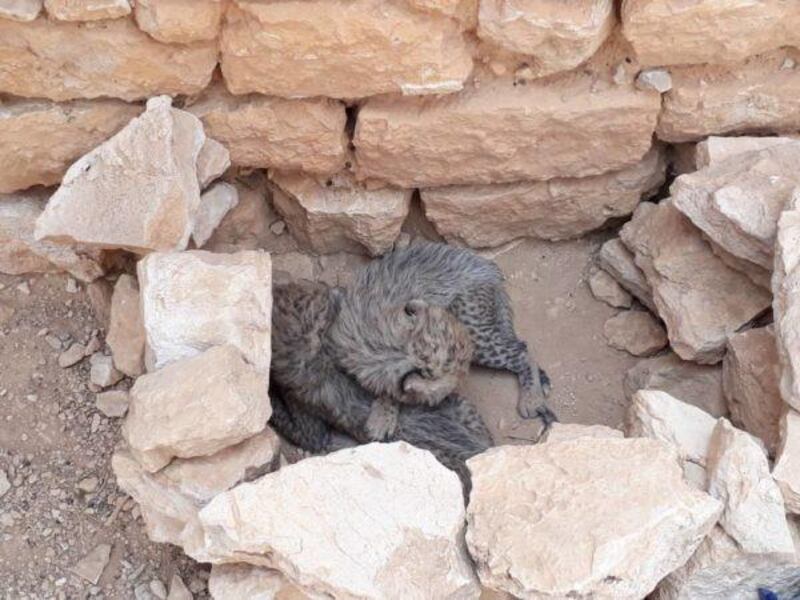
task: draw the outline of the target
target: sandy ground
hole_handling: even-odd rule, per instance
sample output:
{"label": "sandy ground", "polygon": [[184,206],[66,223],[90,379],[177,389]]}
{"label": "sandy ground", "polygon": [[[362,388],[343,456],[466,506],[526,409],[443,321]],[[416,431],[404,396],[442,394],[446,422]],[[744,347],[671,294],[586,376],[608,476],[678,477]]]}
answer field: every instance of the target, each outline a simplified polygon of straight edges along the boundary
{"label": "sandy ground", "polygon": [[[95,394],[88,389],[88,360],[67,369],[58,366],[58,355],[73,340],[85,342],[103,326],[95,317],[83,285],[70,294],[65,275],[14,277],[0,275],[0,469],[7,474],[12,489],[0,498],[0,598],[19,600],[27,598],[157,598],[151,593],[178,573],[199,599],[206,597],[207,566],[193,564],[174,548],[148,542],[136,506],[116,486],[110,467],[110,455],[119,438],[119,419],[108,419],[95,408]],[[552,380],[551,406],[564,422],[620,424],[626,407],[621,385],[624,373],[637,359],[607,347],[602,335],[603,322],[616,311],[593,299],[585,282],[593,254],[609,233],[561,243],[522,241],[490,252],[507,274],[519,335],[528,342]],[[499,443],[523,443],[534,438],[539,427],[518,417],[515,410],[517,387],[514,376],[485,370],[474,370],[462,392],[477,404]],[[93,586],[70,570],[83,557],[101,543],[113,545],[111,559],[98,584]],[[363,257],[335,256],[310,260],[316,273],[331,281],[344,281]],[[288,235],[265,233],[259,245],[275,251],[287,252],[295,247]],[[415,217],[409,220],[408,232],[430,235],[429,226]],[[85,483],[86,478],[96,478],[96,487]]]}

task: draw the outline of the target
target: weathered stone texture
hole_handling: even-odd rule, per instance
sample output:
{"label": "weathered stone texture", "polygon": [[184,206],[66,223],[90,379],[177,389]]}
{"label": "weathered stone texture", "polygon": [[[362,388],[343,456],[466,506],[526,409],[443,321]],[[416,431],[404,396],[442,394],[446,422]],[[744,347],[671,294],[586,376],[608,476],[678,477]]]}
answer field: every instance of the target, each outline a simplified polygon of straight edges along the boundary
{"label": "weathered stone texture", "polygon": [[631,310],[621,312],[606,321],[603,328],[604,335],[610,346],[629,353],[635,356],[650,356],[661,350],[668,345],[668,339],[666,333],[660,323],[648,311]]}
{"label": "weathered stone texture", "polygon": [[222,144],[207,136],[198,156],[196,165],[197,169],[197,176],[201,189],[205,189],[211,182],[222,175],[231,165],[229,151]]}
{"label": "weathered stone texture", "polygon": [[131,5],[129,0],[44,0],[44,5],[50,17],[62,21],[91,21],[123,17],[131,13]]}
{"label": "weathered stone texture", "polygon": [[674,206],[684,214],[713,241],[730,254],[766,269],[772,269],[774,245],[778,219],[792,192],[800,182],[797,166],[800,162],[800,143],[789,143],[732,156],[694,173],[678,177],[670,189]]}
{"label": "weathered stone texture", "polygon": [[475,598],[479,590],[463,543],[464,511],[461,486],[456,475],[437,462],[431,454],[403,443],[366,445],[318,457],[309,458],[217,496],[199,513],[202,535],[195,538],[197,545],[187,548],[191,557],[212,563],[245,562],[278,570],[312,597],[369,598]]}
{"label": "weathered stone texture", "polygon": [[392,247],[408,214],[412,191],[393,188],[369,189],[358,184],[350,176],[340,175],[328,180],[329,185],[322,185],[313,178],[299,174],[275,173],[271,178],[279,189],[272,190],[274,206],[282,215],[294,237],[309,250],[319,253],[349,252],[358,253],[365,249],[372,255],[382,254]]}
{"label": "weathered stone texture", "polygon": [[633,166],[638,163],[651,147],[654,124],[660,108],[660,96],[655,93],[638,91],[628,86],[609,86],[593,91],[591,76],[571,76],[547,83],[535,82],[517,86],[509,79],[482,82],[479,88],[471,88],[457,95],[437,99],[385,98],[368,100],[360,110],[355,132],[356,172],[361,177],[387,180],[402,187],[428,187],[455,184],[489,183],[586,177]]}
{"label": "weathered stone texture", "polygon": [[249,0],[238,0],[228,10],[221,40],[221,63],[227,86],[235,95],[254,92],[285,97],[310,97],[355,98],[391,92],[410,94],[433,94],[460,90],[472,69],[472,60],[467,43],[455,21],[410,10],[398,3],[375,0],[314,0],[300,3],[284,0],[266,3]]}
{"label": "weathered stone texture", "polygon": [[43,7],[43,0],[0,0],[0,18],[8,19],[16,21],[25,22],[33,21],[39,14]]}
{"label": "weathered stone texture", "polygon": [[154,472],[167,465],[173,457],[186,458],[209,455],[236,444],[263,430],[271,413],[265,377],[243,359],[241,354],[234,346],[216,346],[197,356],[177,361],[155,372],[139,377],[130,392],[129,411],[121,431],[134,456],[148,472]]}
{"label": "weathered stone texture", "polygon": [[578,179],[555,179],[544,182],[533,181],[493,185],[467,186],[454,186],[422,189],[421,196],[427,217],[442,236],[449,241],[476,247],[498,246],[519,237],[529,236],[551,240],[558,240],[577,237],[601,226],[609,219],[630,214],[643,196],[656,189],[663,183],[665,168],[664,154],[659,148],[653,148],[639,164],[619,171]]}
{"label": "weathered stone texture", "polygon": [[624,435],[622,431],[601,425],[585,425],[555,422],[547,430],[540,441],[545,442],[558,442],[571,440],[582,437],[603,438],[623,438]]}
{"label": "weathered stone texture", "polygon": [[233,564],[221,565],[212,565],[208,586],[213,600],[267,600],[271,599],[286,600],[309,600],[311,597],[289,582],[279,571],[243,564]]}
{"label": "weathered stone texture", "polygon": [[478,35],[509,51],[530,56],[533,63],[531,67],[536,76],[544,76],[556,72],[569,70],[584,62],[598,50],[610,33],[615,23],[614,4],[612,0],[590,0],[586,2],[565,2],[557,0],[484,0],[480,2]]}
{"label": "weathered stone texture", "polygon": [[800,143],[799,138],[776,136],[757,137],[751,136],[733,136],[729,137],[711,136],[693,146],[693,166],[692,171],[719,164],[731,157],[788,143],[793,144]]}
{"label": "weathered stone texture", "polygon": [[291,171],[298,170],[316,174],[332,174],[344,168],[347,154],[346,116],[344,104],[333,100],[322,98],[297,100],[251,95],[238,97],[230,94],[220,85],[214,85],[186,109],[201,118],[209,136],[223,143],[229,149],[233,165]]}
{"label": "weathered stone texture", "polygon": [[631,402],[635,393],[640,390],[658,390],[666,392],[672,396],[699,408],[715,417],[727,416],[728,412],[722,384],[722,369],[718,366],[701,365],[680,359],[676,354],[671,352],[664,355],[640,361],[626,373],[623,383],[623,389],[626,397]]}
{"label": "weathered stone texture", "polygon": [[227,213],[238,205],[238,192],[234,186],[223,182],[216,184],[203,193],[200,199],[200,204],[195,215],[192,237],[197,247],[202,248],[210,238]]}
{"label": "weathered stone texture", "polygon": [[186,44],[199,41],[213,40],[218,36],[224,7],[223,0],[135,0],[134,15],[139,28],[160,42]]}
{"label": "weathered stone texture", "polygon": [[200,202],[200,192],[196,171],[197,158],[205,140],[202,124],[191,114],[171,107],[169,98],[159,97],[149,100],[144,114],[136,118],[111,139],[88,153],[69,168],[60,187],[51,198],[36,227],[36,239],[85,244],[101,248],[120,248],[140,253],[156,250],[186,249],[191,234],[194,215]]}
{"label": "weathered stone texture", "polygon": [[406,0],[407,4],[415,9],[434,13],[438,13],[458,20],[465,29],[474,29],[477,24],[478,12],[478,0]]}
{"label": "weathered stone texture", "polygon": [[106,340],[112,352],[115,367],[130,377],[137,377],[144,372],[145,331],[142,320],[140,305],[139,288],[135,278],[126,274],[121,274],[114,287],[110,312],[110,323]]}
{"label": "weathered stone texture", "polygon": [[673,88],[664,96],[664,107],[659,119],[657,134],[660,139],[670,142],[684,142],[702,139],[709,135],[757,133],[793,133],[800,130],[800,68],[783,68],[787,61],[800,62],[800,50],[788,49],[754,57],[744,62],[726,66],[704,66],[672,67]]}
{"label": "weathered stone texture", "polygon": [[249,362],[266,375],[270,362],[271,284],[271,265],[269,255],[263,252],[244,251],[232,254],[214,254],[203,250],[175,253],[152,253],[137,264],[141,296],[143,320],[147,337],[146,364],[149,370],[161,367],[175,360],[197,355],[213,346],[229,344],[238,348]]}
{"label": "weathered stone texture", "polygon": [[758,287],[742,274],[727,267],[713,252],[690,222],[669,201],[656,204],[640,204],[631,221],[622,228],[621,236],[626,245],[635,252],[636,264],[644,273],[653,290],[654,299],[659,315],[664,321],[674,351],[684,359],[713,364],[721,360],[728,337],[768,308],[771,299],[766,291]]}
{"label": "weathered stone texture", "polygon": [[772,474],[781,489],[787,511],[796,514],[800,514],[800,413],[790,408],[783,415],[780,424],[780,446]]}
{"label": "weathered stone texture", "polygon": [[779,442],[780,418],[785,408],[780,393],[780,367],[773,326],[768,326],[735,334],[728,339],[727,351],[723,363],[723,387],[733,423],[761,439],[771,455],[775,455]]}
{"label": "weathered stone texture", "polygon": [[590,275],[588,279],[588,284],[593,295],[596,299],[616,308],[630,308],[632,301],[632,296],[608,273],[601,269],[595,269]]}
{"label": "weathered stone texture", "polygon": [[800,42],[800,7],[794,2],[783,0],[688,2],[684,0],[625,0],[622,9],[624,35],[632,44],[642,65],[653,66],[731,62],[783,46],[797,46]]}
{"label": "weathered stone texture", "polygon": [[60,181],[70,164],[118,131],[141,111],[140,107],[113,100],[79,101],[58,104],[46,101],[29,100],[0,101],[0,193],[12,192],[36,185],[52,185]]}
{"label": "weathered stone texture", "polygon": [[64,270],[83,281],[91,281],[103,275],[102,256],[99,251],[82,247],[74,247],[46,241],[35,240],[34,233],[37,220],[41,215],[47,200],[47,192],[35,191],[0,196],[0,272],[17,275],[26,273]]}
{"label": "weathered stone texture", "polygon": [[195,94],[208,85],[217,60],[216,42],[189,45],[170,45],[160,44],[138,29],[131,19],[118,19],[87,23],[68,23],[39,18],[29,24],[0,19],[0,91],[22,97],[46,98],[58,101],[105,96],[136,100],[159,94]]}
{"label": "weathered stone texture", "polygon": [[775,250],[775,259],[772,283],[773,287],[773,311],[777,346],[781,367],[780,391],[784,401],[796,410],[800,410],[800,246],[797,241],[800,237],[800,188],[794,194],[779,219]]}
{"label": "weathered stone texture", "polygon": [[619,238],[614,238],[604,243],[597,256],[598,265],[613,277],[622,287],[633,295],[641,303],[655,313],[656,311],[652,295],[652,290],[643,272],[636,265],[634,256]]}
{"label": "weathered stone texture", "polygon": [[467,516],[468,524],[466,539],[483,585],[522,598],[596,597],[634,600],[645,597],[662,578],[685,562],[716,521],[722,508],[718,501],[685,485],[674,451],[657,440],[582,437],[574,440],[527,446],[496,447],[468,461],[473,484]]}

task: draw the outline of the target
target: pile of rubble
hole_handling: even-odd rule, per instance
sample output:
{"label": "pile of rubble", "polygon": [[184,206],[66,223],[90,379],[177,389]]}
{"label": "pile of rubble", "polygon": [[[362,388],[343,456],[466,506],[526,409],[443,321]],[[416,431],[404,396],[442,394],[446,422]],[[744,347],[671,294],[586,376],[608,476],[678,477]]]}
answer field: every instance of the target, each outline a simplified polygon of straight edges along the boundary
{"label": "pile of rubble", "polygon": [[[272,265],[267,252],[241,249],[224,254],[201,249],[240,201],[237,187],[216,180],[229,165],[228,151],[206,135],[201,120],[158,96],[116,135],[72,164],[56,193],[5,196],[0,205],[5,214],[0,268],[22,272],[63,268],[86,282],[136,256],[136,274],[119,275],[109,299],[108,356],[99,339],[70,347],[59,359],[64,368],[91,355],[91,379],[101,411],[123,419],[121,442],[111,461],[120,487],[137,500],[150,538],[181,547],[190,557],[213,565],[209,587],[215,600],[263,597],[323,598],[475,598],[490,591],[525,598],[589,597],[626,598],[747,597],[758,585],[786,591],[800,584],[800,450],[800,385],[794,380],[800,357],[795,338],[798,305],[795,223],[800,200],[792,164],[800,164],[800,143],[790,139],[710,139],[696,148],[697,170],[677,178],[668,201],[640,204],[619,237],[603,246],[590,286],[597,296],[625,310],[605,325],[609,343],[638,355],[651,355],[670,345],[674,352],[646,360],[625,378],[631,404],[625,430],[556,424],[543,444],[497,447],[468,461],[474,488],[465,507],[459,479],[426,452],[403,443],[371,444],[294,462],[268,423],[271,412],[268,390]],[[349,226],[307,211],[308,241],[321,240],[343,249],[357,242],[379,254],[397,238],[402,217],[385,230]],[[282,194],[291,194],[301,206],[305,195],[320,197],[305,181],[287,175],[276,178]],[[352,182],[342,178],[324,190],[336,202],[360,202]],[[409,203],[408,195],[383,190],[387,214]],[[775,325],[751,327],[773,304]],[[125,376],[136,379],[129,391],[117,385]]]}

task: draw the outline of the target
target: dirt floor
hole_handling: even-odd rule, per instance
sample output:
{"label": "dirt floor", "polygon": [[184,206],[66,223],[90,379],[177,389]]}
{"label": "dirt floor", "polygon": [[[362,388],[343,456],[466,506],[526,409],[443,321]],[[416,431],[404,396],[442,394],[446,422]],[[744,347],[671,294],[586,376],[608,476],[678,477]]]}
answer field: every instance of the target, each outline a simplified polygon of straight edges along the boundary
{"label": "dirt floor", "polygon": [[[12,485],[0,499],[0,598],[11,600],[50,598],[157,598],[176,572],[199,599],[206,597],[207,566],[193,564],[173,548],[148,542],[136,506],[116,486],[110,467],[110,455],[119,438],[120,419],[108,419],[95,408],[95,395],[88,387],[89,359],[66,369],[58,365],[59,353],[73,341],[87,342],[100,327],[83,285],[69,292],[67,275],[16,277],[0,275],[0,468]],[[616,311],[592,298],[586,280],[593,255],[608,233],[564,243],[523,241],[486,253],[496,259],[507,275],[519,333],[527,341],[552,379],[551,406],[564,422],[621,424],[625,405],[622,387],[623,374],[637,360],[606,345],[602,335],[603,322]],[[478,404],[499,443],[523,443],[534,438],[538,427],[516,415],[516,380],[509,375],[476,369],[462,392]],[[111,561],[96,586],[70,571],[80,559],[102,543],[112,544]],[[329,281],[343,281],[362,257],[336,256],[311,260],[315,274]],[[273,250],[290,251],[294,245],[285,233],[272,243],[268,234],[263,245]],[[414,226],[413,218],[408,228],[411,233],[427,232],[424,222]]]}

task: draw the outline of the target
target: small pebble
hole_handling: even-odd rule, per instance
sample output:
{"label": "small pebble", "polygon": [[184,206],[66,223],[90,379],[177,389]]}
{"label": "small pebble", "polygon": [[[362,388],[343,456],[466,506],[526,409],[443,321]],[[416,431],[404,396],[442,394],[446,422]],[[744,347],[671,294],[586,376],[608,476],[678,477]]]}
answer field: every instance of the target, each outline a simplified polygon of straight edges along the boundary
{"label": "small pebble", "polygon": [[73,294],[79,292],[79,287],[77,281],[70,276],[67,280],[65,289],[67,293]]}
{"label": "small pebble", "polygon": [[129,402],[129,394],[121,390],[114,390],[101,393],[96,395],[96,406],[104,415],[110,418],[115,418],[122,417],[127,413]]}
{"label": "small pebble", "polygon": [[96,433],[100,427],[101,419],[100,415],[96,414],[95,413],[92,417],[90,428],[91,433]]}
{"label": "small pebble", "polygon": [[278,220],[270,225],[270,231],[276,235],[282,235],[286,228],[286,223],[282,220]]}
{"label": "small pebble", "polygon": [[4,496],[11,488],[11,484],[8,479],[5,471],[0,470],[0,497]]}
{"label": "small pebble", "polygon": [[161,600],[166,600],[167,596],[167,590],[165,584],[159,580],[155,579],[150,581],[149,585],[151,593]]}
{"label": "small pebble", "polygon": [[73,343],[67,350],[60,354],[58,361],[59,366],[66,368],[73,366],[85,358],[85,347],[79,343]]}
{"label": "small pebble", "polygon": [[27,281],[25,281],[16,286],[16,289],[21,293],[25,295],[29,295],[30,293],[30,287]]}
{"label": "small pebble", "polygon": [[77,483],[77,489],[83,492],[88,493],[94,492],[97,488],[99,484],[99,481],[97,477],[92,476],[83,479]]}

